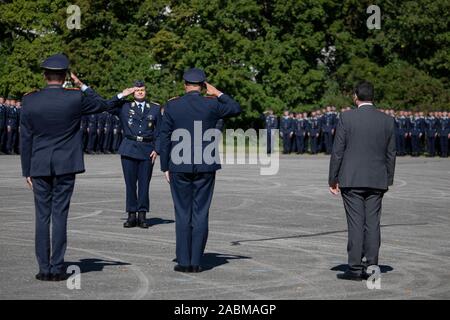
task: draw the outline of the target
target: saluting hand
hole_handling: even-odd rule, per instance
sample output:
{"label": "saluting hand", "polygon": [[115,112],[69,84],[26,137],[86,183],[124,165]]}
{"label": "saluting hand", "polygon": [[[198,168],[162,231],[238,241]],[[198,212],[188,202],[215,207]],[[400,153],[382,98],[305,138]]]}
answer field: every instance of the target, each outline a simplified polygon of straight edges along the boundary
{"label": "saluting hand", "polygon": [[129,95],[134,93],[138,88],[137,87],[133,87],[131,88],[127,88],[122,91],[122,95],[125,97]]}
{"label": "saluting hand", "polygon": [[218,96],[222,94],[223,93],[210,84],[206,82],[205,83],[207,91],[207,95],[210,95],[218,97]]}
{"label": "saluting hand", "polygon": [[71,71],[70,75],[73,82],[76,87],[81,88],[83,84],[79,78],[72,72]]}

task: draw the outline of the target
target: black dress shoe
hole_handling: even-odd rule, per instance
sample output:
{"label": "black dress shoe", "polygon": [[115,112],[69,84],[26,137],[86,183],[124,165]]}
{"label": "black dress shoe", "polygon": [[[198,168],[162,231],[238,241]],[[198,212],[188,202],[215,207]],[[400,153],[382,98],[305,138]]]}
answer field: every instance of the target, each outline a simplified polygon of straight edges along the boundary
{"label": "black dress shoe", "polygon": [[137,226],[137,224],[136,213],[134,212],[130,212],[132,213],[128,213],[128,218],[126,222],[123,224],[124,228],[132,228]]}
{"label": "black dress shoe", "polygon": [[192,267],[190,266],[184,266],[177,264],[176,266],[175,264],[174,271],[179,272],[188,273],[192,272]]}
{"label": "black dress shoe", "polygon": [[341,280],[361,281],[364,280],[362,274],[357,273],[349,271],[346,271],[346,272],[339,274],[337,274],[337,278]]}
{"label": "black dress shoe", "polygon": [[49,274],[43,273],[39,273],[38,274],[37,273],[35,277],[37,280],[44,281],[51,281],[51,275]]}
{"label": "black dress shoe", "polygon": [[149,224],[147,223],[146,216],[146,212],[139,212],[138,219],[138,226],[141,228],[149,228]]}
{"label": "black dress shoe", "polygon": [[64,273],[57,273],[55,274],[51,274],[51,281],[64,281],[68,279],[69,275]]}
{"label": "black dress shoe", "polygon": [[203,268],[200,266],[192,266],[192,272],[195,273],[199,273],[203,271]]}

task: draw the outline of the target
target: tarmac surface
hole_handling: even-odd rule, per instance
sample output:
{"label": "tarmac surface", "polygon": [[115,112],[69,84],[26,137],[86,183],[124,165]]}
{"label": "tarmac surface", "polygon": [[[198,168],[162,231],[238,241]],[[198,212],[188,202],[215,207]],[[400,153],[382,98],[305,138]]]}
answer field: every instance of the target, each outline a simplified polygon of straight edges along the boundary
{"label": "tarmac surface", "polygon": [[279,174],[272,176],[261,176],[257,165],[226,165],[218,174],[210,216],[209,237],[203,264],[207,270],[197,274],[181,274],[173,271],[175,252],[174,212],[169,187],[156,164],[151,185],[151,212],[148,217],[152,226],[148,229],[124,229],[122,225],[126,216],[124,212],[125,192],[119,155],[94,155],[85,157],[87,172],[78,176],[69,214],[66,264],[79,266],[81,270],[81,289],[69,289],[66,282],[42,282],[34,279],[37,268],[34,252],[34,208],[32,192],[26,188],[18,156],[0,156],[0,299],[418,299],[450,299],[450,159],[430,158],[398,158],[394,185],[384,198],[382,221],[382,243],[380,256],[381,276],[381,290],[369,290],[364,282],[337,280],[335,275],[346,268],[347,225],[341,198],[332,196],[327,187],[329,157],[325,156],[281,156]]}

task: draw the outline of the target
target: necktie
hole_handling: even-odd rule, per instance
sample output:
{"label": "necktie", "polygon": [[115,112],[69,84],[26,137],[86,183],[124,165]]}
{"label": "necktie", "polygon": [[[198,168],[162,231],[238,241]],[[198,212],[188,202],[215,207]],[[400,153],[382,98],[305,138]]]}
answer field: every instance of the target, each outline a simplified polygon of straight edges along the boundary
{"label": "necktie", "polygon": [[139,107],[142,114],[143,112],[143,105],[141,104],[139,104]]}

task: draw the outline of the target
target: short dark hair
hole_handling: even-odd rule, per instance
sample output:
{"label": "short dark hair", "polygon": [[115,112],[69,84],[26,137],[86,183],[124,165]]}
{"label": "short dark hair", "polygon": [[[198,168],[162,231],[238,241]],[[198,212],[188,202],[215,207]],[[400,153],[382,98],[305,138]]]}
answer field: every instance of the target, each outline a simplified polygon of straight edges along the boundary
{"label": "short dark hair", "polygon": [[367,81],[362,81],[357,84],[354,90],[354,93],[360,101],[373,101],[374,97],[374,89],[373,84]]}
{"label": "short dark hair", "polygon": [[66,70],[45,70],[44,73],[45,79],[48,81],[59,81],[63,82],[65,80],[66,74]]}

